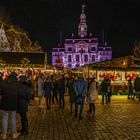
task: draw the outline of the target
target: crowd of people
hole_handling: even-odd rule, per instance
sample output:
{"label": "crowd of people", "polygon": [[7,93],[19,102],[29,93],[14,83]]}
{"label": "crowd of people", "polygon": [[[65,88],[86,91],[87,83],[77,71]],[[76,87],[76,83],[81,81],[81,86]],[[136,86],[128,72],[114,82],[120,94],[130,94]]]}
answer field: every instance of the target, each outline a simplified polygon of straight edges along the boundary
{"label": "crowd of people", "polygon": [[[104,104],[104,98],[106,104],[110,104],[111,90],[111,82],[109,77],[105,77],[100,84],[96,81],[95,77],[90,78],[85,80],[82,74],[74,75],[76,74],[70,74],[67,77],[64,73],[58,74],[54,74],[38,73],[32,74],[34,73],[23,73],[22,71],[19,73],[12,71],[5,77],[1,71],[0,76],[0,108],[2,111],[2,133],[1,138],[6,139],[8,135],[8,119],[10,116],[10,120],[12,129],[12,138],[16,138],[20,135],[28,135],[28,117],[27,119],[28,106],[33,103],[31,102],[36,95],[38,98],[38,108],[41,109],[44,105],[42,100],[45,96],[45,102],[46,102],[45,106],[47,110],[51,109],[53,105],[57,106],[58,108],[63,110],[65,107],[65,94],[68,90],[69,100],[69,110],[72,115],[73,113],[75,118],[83,119],[83,116],[85,101],[89,104],[89,108],[87,111],[87,115],[91,118],[95,116],[95,102],[98,97],[98,92],[100,91],[102,95],[102,104]],[[135,89],[135,93],[139,96],[140,101],[140,89],[139,85],[140,79],[138,76],[134,82],[134,88],[132,87],[131,78],[128,82],[128,87],[129,93],[128,97],[132,96],[133,89]],[[21,119],[21,129],[18,131],[16,127],[16,114],[18,113]],[[79,107],[77,107],[80,106],[80,110]]]}
{"label": "crowd of people", "polygon": [[[83,114],[85,98],[87,98],[87,102],[89,102],[89,112],[91,116],[94,116],[95,108],[94,104],[96,99],[97,99],[97,90],[96,86],[95,78],[92,78],[86,81],[83,76],[82,74],[78,75],[76,75],[70,74],[69,77],[66,77],[65,74],[54,74],[52,75],[44,73],[38,73],[34,74],[30,73],[23,73],[22,71],[18,73],[14,71],[13,72],[9,72],[6,76],[4,73],[0,72],[0,108],[2,112],[2,133],[1,135],[2,139],[7,139],[8,135],[8,120],[10,120],[12,132],[12,138],[16,138],[20,135],[28,135],[28,119],[27,117],[28,107],[31,103],[32,106],[32,101],[36,95],[38,98],[38,107],[40,110],[43,106],[42,100],[44,96],[45,98],[46,103],[45,105],[47,110],[50,110],[53,104],[55,104],[60,109],[64,109],[65,107],[65,95],[67,89],[69,91],[70,113],[75,113],[75,118],[79,117],[79,119],[83,119]],[[21,129],[17,131],[16,123],[16,119],[17,113],[18,113],[21,119]],[[78,106],[80,106],[80,111],[78,111]]]}
{"label": "crowd of people", "polygon": [[31,84],[29,80],[27,82],[27,77],[24,75],[22,75],[18,77],[17,73],[13,72],[11,72],[4,80],[3,77],[3,73],[0,74],[0,108],[2,111],[2,135],[1,135],[3,139],[7,139],[8,127],[8,120],[10,116],[10,121],[12,129],[12,138],[17,138],[19,135],[18,131],[17,133],[16,122],[16,113],[19,113],[21,120],[21,131],[20,129],[21,134],[26,135],[28,134],[28,121],[27,117],[28,105],[30,101],[31,95]]}
{"label": "crowd of people", "polygon": [[138,74],[133,83],[132,83],[131,77],[128,81],[128,99],[133,99],[134,101],[135,97],[136,99],[137,97],[140,102],[140,78]]}

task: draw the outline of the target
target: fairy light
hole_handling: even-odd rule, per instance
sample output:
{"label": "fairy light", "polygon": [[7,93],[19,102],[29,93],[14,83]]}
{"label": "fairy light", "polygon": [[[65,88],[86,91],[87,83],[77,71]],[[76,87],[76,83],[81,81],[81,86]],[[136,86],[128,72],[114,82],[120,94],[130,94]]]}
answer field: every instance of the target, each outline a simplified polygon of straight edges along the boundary
{"label": "fairy light", "polygon": [[[32,41],[30,39],[26,33],[24,32],[17,31],[16,28],[15,30],[13,25],[8,25],[4,23],[2,25],[6,28],[5,30],[6,36],[11,47],[16,49],[16,51],[22,50],[23,51],[42,51],[40,45],[33,45]],[[21,47],[16,46],[17,44]],[[16,48],[17,47],[19,48]]]}

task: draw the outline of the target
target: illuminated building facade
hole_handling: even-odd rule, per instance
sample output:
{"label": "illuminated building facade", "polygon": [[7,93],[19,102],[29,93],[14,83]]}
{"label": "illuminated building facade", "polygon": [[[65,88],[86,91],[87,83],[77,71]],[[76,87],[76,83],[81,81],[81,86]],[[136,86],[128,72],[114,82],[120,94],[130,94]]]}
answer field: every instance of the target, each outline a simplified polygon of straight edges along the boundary
{"label": "illuminated building facade", "polygon": [[84,12],[84,8],[85,6],[83,4],[82,8],[82,12],[80,16],[80,22],[78,26],[78,36],[75,36],[73,33],[72,36],[70,38],[66,39],[65,38],[64,47],[61,47],[53,48],[52,55],[52,65],[56,66],[57,67],[76,68],[78,68],[86,64],[90,64],[103,61],[110,60],[112,59],[112,48],[105,43],[101,44],[101,46],[98,42],[98,39],[93,37],[91,33],[88,36],[87,31],[86,16]]}

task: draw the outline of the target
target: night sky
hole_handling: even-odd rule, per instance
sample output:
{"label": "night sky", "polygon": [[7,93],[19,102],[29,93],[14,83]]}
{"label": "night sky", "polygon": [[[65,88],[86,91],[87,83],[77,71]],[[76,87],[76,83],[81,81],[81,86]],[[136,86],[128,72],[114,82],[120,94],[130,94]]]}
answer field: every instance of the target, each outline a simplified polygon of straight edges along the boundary
{"label": "night sky", "polygon": [[100,43],[102,42],[102,32],[104,29],[105,36],[105,40],[112,46],[113,50],[113,58],[127,55],[132,53],[132,50],[134,42],[140,40],[140,0],[0,0],[0,5],[4,8],[11,18],[12,23],[19,26],[28,33],[32,41],[38,41],[43,48],[43,50],[48,52],[49,60],[51,64],[51,54],[52,48],[57,46],[58,43],[60,43],[60,31],[63,35],[63,43],[65,38],[67,38],[73,33],[77,34],[77,28],[79,21],[79,17],[81,13],[81,7],[82,3],[86,5],[85,11],[87,18],[88,29],[88,33],[92,32],[94,37],[97,37]]}

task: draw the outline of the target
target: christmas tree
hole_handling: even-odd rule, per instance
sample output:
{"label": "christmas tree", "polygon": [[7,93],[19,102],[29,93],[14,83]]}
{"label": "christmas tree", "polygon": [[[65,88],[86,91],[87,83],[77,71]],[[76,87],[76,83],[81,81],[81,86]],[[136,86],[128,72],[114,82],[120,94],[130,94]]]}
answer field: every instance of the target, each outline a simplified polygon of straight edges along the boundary
{"label": "christmas tree", "polygon": [[11,51],[10,45],[7,38],[4,28],[4,26],[5,25],[1,24],[0,33],[0,51]]}

